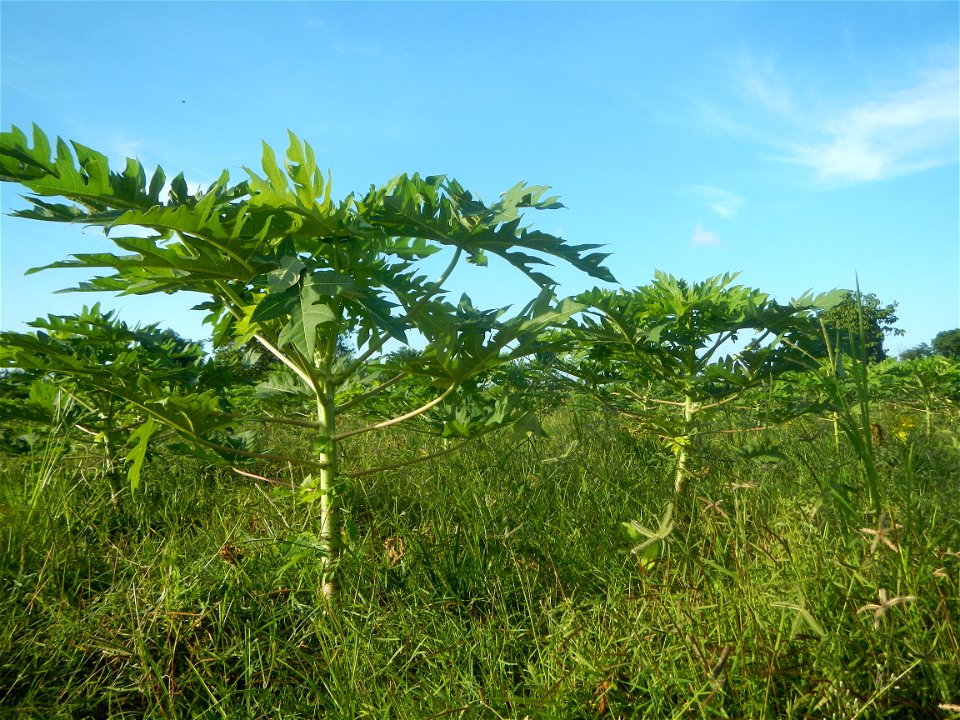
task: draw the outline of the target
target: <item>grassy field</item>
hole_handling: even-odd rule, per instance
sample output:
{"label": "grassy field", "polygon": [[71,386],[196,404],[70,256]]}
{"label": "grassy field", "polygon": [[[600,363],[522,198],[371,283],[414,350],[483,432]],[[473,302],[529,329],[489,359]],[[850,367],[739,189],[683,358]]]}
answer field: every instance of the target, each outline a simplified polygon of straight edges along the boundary
{"label": "grassy field", "polygon": [[[259,468],[278,485],[158,452],[148,463],[140,493],[112,505],[109,486],[76,451],[56,440],[23,456],[2,456],[0,511],[0,716],[15,718],[933,718],[960,717],[960,462],[955,419],[939,418],[931,435],[916,426],[902,439],[891,432],[876,450],[886,514],[881,520],[852,521],[838,512],[830,488],[861,487],[860,466],[843,442],[837,450],[828,424],[809,418],[764,435],[764,454],[755,435],[716,435],[699,450],[694,479],[672,513],[674,525],[655,562],[641,562],[621,524],[629,519],[656,529],[672,497],[673,460],[653,439],[631,435],[612,418],[564,409],[545,418],[548,436],[512,445],[506,435],[488,438],[439,460],[360,479],[344,492],[348,546],[340,568],[341,600],[334,612],[322,600],[312,508],[297,503],[287,475]],[[345,462],[358,469],[410,451],[420,440],[400,431],[348,445]]]}

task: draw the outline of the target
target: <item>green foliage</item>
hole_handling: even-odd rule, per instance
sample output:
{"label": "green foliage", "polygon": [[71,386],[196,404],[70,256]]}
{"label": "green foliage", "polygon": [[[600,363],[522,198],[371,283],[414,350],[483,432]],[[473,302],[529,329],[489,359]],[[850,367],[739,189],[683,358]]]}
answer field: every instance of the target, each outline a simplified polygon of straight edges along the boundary
{"label": "green foliage", "polygon": [[[228,378],[205,362],[203,348],[155,325],[132,328],[109,313],[102,313],[98,304],[76,315],[60,316],[50,315],[29,324],[37,330],[32,333],[0,332],[0,365],[21,371],[9,377],[30,389],[27,398],[0,401],[0,421],[18,420],[49,427],[64,421],[76,431],[73,436],[102,447],[104,473],[118,492],[118,462],[121,449],[128,446],[128,480],[134,490],[138,484],[140,472],[154,430],[153,417],[169,416],[187,439],[197,432],[209,438],[197,424],[185,428],[181,411],[185,398],[198,398],[204,393],[209,395]],[[228,423],[211,425],[206,430],[223,430]],[[72,412],[64,416],[63,407],[68,398]]]}
{"label": "green foliage", "polygon": [[910,360],[927,357],[931,356],[934,352],[931,346],[927,342],[923,342],[902,352],[898,356],[900,360]]}
{"label": "green foliage", "polygon": [[[782,306],[761,291],[733,284],[736,274],[726,274],[693,284],[658,271],[652,283],[632,291],[595,289],[576,298],[588,308],[579,324],[569,325],[570,337],[579,348],[574,374],[594,384],[604,402],[667,440],[678,459],[675,485],[678,493],[684,482],[690,446],[699,431],[699,414],[734,399],[742,392],[796,366],[798,343],[805,343],[809,335],[811,313],[837,302],[837,293],[804,297]],[[722,356],[723,350],[749,332],[750,336],[742,350]]]}
{"label": "green foliage", "polygon": [[[696,402],[716,401],[747,387],[755,386],[774,373],[783,371],[799,356],[791,349],[809,329],[809,311],[835,303],[836,293],[804,297],[782,306],[759,290],[731,284],[737,275],[727,274],[693,284],[658,271],[652,284],[629,291],[608,291],[596,289],[576,298],[590,308],[575,334],[587,349],[587,357],[592,360],[625,364],[638,369],[637,374],[666,384],[679,396],[689,395]],[[719,354],[746,333],[751,335],[743,349],[727,355]]]}
{"label": "green foliage", "polygon": [[960,359],[960,329],[940,331],[933,339],[931,344],[933,352],[942,356],[956,360]]}
{"label": "green foliage", "polygon": [[[559,258],[603,280],[614,280],[591,245],[569,246],[557,237],[520,227],[521,210],[560,208],[556,198],[545,196],[546,188],[517,185],[488,207],[445,176],[401,176],[359,198],[352,195],[335,205],[310,147],[291,134],[285,167],[281,169],[271,148],[263,146],[263,177],[248,169],[248,181],[229,187],[226,173],[205,192],[189,195],[181,178],[174,181],[166,204],[158,198],[164,175],[158,168],[148,187],[142,167],[130,160],[123,174],[111,173],[103,156],[75,143],[77,166],[65,142],[57,140],[57,154],[51,161],[49,140],[34,126],[32,147],[19,129],[2,135],[1,178],[23,184],[35,194],[27,198],[34,208],[16,213],[19,217],[100,225],[109,233],[128,224],[150,229],[156,234],[148,238],[110,237],[128,255],[86,254],[49,267],[111,268],[115,274],[81,283],[80,289],[118,291],[137,294],[188,290],[209,295],[211,300],[201,305],[214,327],[215,348],[259,335],[285,354],[310,385],[314,354],[332,338],[355,335],[359,348],[379,348],[388,337],[403,340],[412,328],[445,341],[458,308],[442,301],[441,286],[463,252],[476,262],[488,253],[500,256],[546,289],[555,283],[534,266],[547,264],[542,256]],[[413,262],[445,249],[455,250],[454,261],[437,283],[415,273]],[[66,196],[74,205],[50,204],[43,196]],[[433,352],[450,355],[450,349],[438,346]],[[470,370],[461,360],[461,374]]]}
{"label": "green foliage", "polygon": [[932,430],[932,417],[935,412],[956,408],[960,403],[960,363],[939,354],[897,362],[887,361],[878,365],[872,375],[871,380],[876,396],[880,399],[924,412],[927,432]]}
{"label": "green foliage", "polygon": [[[851,336],[851,347],[859,349],[859,355],[843,357],[840,347],[830,346],[827,328],[823,324],[824,338],[828,351],[828,358],[820,363],[816,375],[828,399],[836,434],[838,428],[843,433],[854,450],[863,470],[865,482],[872,507],[873,517],[879,517],[883,512],[876,453],[874,448],[872,407],[869,383],[868,344],[859,336]],[[845,501],[842,505],[846,511],[847,519],[853,521],[855,513],[851,503]]]}
{"label": "green foliage", "polygon": [[[16,551],[0,554],[0,715],[15,717],[169,717],[466,718],[852,718],[933,716],[955,700],[960,680],[960,507],[955,485],[960,455],[938,434],[883,448],[892,456],[881,472],[887,515],[883,523],[860,522],[850,535],[838,532],[836,509],[821,502],[818,476],[853,484],[857,470],[850,453],[835,456],[829,434],[808,438],[820,421],[807,417],[763,435],[785,458],[774,468],[739,458],[747,436],[705,436],[703,450],[713,468],[666,519],[671,492],[662,482],[666,465],[649,463],[651,444],[631,438],[587,401],[544,418],[549,436],[517,446],[505,435],[485,437],[464,453],[366,478],[344,489],[350,519],[345,524],[340,611],[331,614],[313,589],[323,581],[322,542],[307,504],[294,504],[288,474],[235,482],[222,471],[157,448],[158,461],[144,465],[141,502],[116,509],[107,490],[74,461],[55,463],[31,509],[29,499],[43,479],[39,462],[28,455],[0,465],[0,543]],[[418,452],[429,439],[404,427],[392,434],[362,436],[351,448],[350,467],[375,466],[386,452]],[[648,536],[624,539],[624,516],[663,539],[631,554]],[[306,450],[311,438],[284,434],[294,450]]]}
{"label": "green foliage", "polygon": [[[488,206],[447,176],[400,175],[379,188],[335,202],[311,147],[292,134],[282,165],[269,145],[262,146],[261,173],[246,168],[247,180],[231,186],[227,171],[205,191],[190,194],[182,175],[174,179],[165,202],[160,197],[166,175],[159,167],[148,182],[141,164],[130,159],[122,173],[111,172],[103,154],[57,139],[55,155],[45,134],[34,125],[31,143],[18,127],[0,135],[0,179],[24,185],[31,208],[14,213],[21,218],[99,226],[122,253],[84,253],[47,267],[108,271],[81,283],[77,290],[141,294],[192,291],[208,298],[199,305],[212,329],[214,350],[255,341],[290,370],[314,402],[315,420],[247,413],[247,420],[259,423],[284,423],[317,431],[313,457],[297,457],[276,449],[247,449],[249,436],[222,437],[243,419],[224,412],[222,397],[212,390],[170,395],[146,374],[118,374],[119,365],[93,367],[81,357],[63,359],[58,369],[116,398],[233,464],[240,458],[270,459],[308,468],[316,482],[321,534],[328,546],[324,561],[332,568],[339,554],[339,443],[350,437],[410,420],[455,400],[472,403],[469,422],[458,421],[456,434],[468,433],[471,426],[487,430],[523,416],[494,404],[494,417],[483,422],[471,414],[485,404],[468,398],[466,389],[484,391],[483,374],[541,348],[536,336],[549,326],[562,323],[580,308],[569,301],[554,303],[554,281],[541,270],[556,259],[600,279],[614,281],[595,245],[569,245],[558,237],[522,226],[523,211],[561,208],[545,187],[517,184]],[[520,271],[542,289],[537,299],[510,319],[503,310],[477,310],[465,296],[455,305],[447,300],[444,285],[462,258],[481,267],[494,255]],[[377,402],[401,386],[389,380],[357,390],[358,385],[379,378],[380,354],[388,339],[406,344],[409,332],[418,330],[429,342],[422,355],[402,373],[440,391],[433,398],[388,420],[340,432],[339,413],[349,408],[375,415]],[[444,252],[451,256],[445,270],[432,282],[417,266],[420,260]],[[356,356],[346,360],[338,349],[344,336],[356,340]],[[130,226],[149,231],[148,237],[122,237],[121,229]],[[135,447],[131,469],[139,473],[143,435]],[[43,355],[43,339],[37,338],[23,351]],[[328,597],[333,595],[332,581],[323,584]],[[49,197],[64,197],[69,204],[50,202]]]}
{"label": "green foliage", "polygon": [[[895,326],[898,320],[896,314],[897,302],[883,305],[881,300],[871,293],[864,294],[857,291],[849,291],[843,301],[831,308],[822,312],[819,316],[827,330],[830,345],[849,357],[859,357],[860,352],[853,339],[863,343],[869,362],[879,362],[888,357],[883,345],[886,335],[902,336],[905,332]],[[825,353],[825,348],[821,348],[820,354]]]}

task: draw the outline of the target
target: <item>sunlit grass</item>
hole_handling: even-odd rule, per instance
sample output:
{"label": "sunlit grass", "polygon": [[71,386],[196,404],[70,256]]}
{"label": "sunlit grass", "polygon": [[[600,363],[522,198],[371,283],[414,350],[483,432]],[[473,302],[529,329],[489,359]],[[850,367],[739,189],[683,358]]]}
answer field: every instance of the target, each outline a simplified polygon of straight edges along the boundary
{"label": "sunlit grass", "polygon": [[[885,517],[848,528],[825,489],[841,483],[858,488],[858,458],[806,421],[766,434],[785,459],[751,457],[746,437],[719,435],[708,441],[688,492],[678,500],[655,558],[632,553],[624,521],[657,529],[673,496],[672,463],[654,440],[632,436],[607,417],[562,411],[546,419],[547,437],[512,445],[505,437],[487,439],[439,460],[390,473],[363,477],[346,495],[346,551],[339,567],[343,597],[335,614],[325,611],[313,518],[283,487],[164,455],[152,458],[140,494],[113,506],[108,485],[62,449],[57,473],[44,475],[42,457],[3,458],[0,581],[0,708],[4,717],[405,718],[779,718],[950,717],[949,705],[960,705],[960,500],[957,456],[946,427],[928,436],[919,431],[876,448]],[[346,451],[354,467],[377,463],[385,441],[402,450],[410,440],[400,431],[386,439],[360,439]]]}

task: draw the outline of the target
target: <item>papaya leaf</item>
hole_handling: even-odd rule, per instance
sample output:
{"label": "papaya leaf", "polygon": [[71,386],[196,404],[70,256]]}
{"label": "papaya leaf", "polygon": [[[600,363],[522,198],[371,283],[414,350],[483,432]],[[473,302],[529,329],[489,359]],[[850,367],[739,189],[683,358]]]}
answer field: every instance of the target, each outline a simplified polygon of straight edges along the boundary
{"label": "papaya leaf", "polygon": [[156,426],[153,418],[148,418],[130,437],[128,444],[134,445],[125,458],[129,465],[128,476],[131,492],[136,492],[139,487],[141,473],[148,449],[150,438],[154,431]]}
{"label": "papaya leaf", "polygon": [[296,286],[292,286],[280,291],[272,292],[268,294],[258,303],[251,316],[251,322],[258,323],[292,314],[299,302],[300,292]]}
{"label": "papaya leaf", "polygon": [[283,328],[278,338],[280,346],[292,345],[305,357],[309,358],[313,356],[316,347],[317,327],[322,324],[336,322],[337,318],[330,306],[324,303],[328,298],[318,293],[312,283],[304,283],[301,289],[298,301],[294,301],[290,320]]}
{"label": "papaya leaf", "polygon": [[268,288],[271,293],[281,292],[295,285],[300,281],[301,273],[306,267],[300,258],[288,256],[281,258],[279,268],[270,272],[267,277]]}

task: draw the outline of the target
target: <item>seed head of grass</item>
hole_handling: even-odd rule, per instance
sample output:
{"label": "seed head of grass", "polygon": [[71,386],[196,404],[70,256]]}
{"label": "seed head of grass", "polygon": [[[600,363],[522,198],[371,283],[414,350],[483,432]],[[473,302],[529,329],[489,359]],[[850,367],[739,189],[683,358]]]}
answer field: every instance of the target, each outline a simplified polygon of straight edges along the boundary
{"label": "seed head of grass", "polygon": [[859,608],[856,612],[860,613],[869,611],[874,613],[873,624],[873,628],[878,628],[886,611],[897,605],[912,601],[918,599],[914,596],[902,596],[889,598],[886,589],[880,588],[878,591],[879,602],[867,604]]}
{"label": "seed head of grass", "polygon": [[876,552],[877,548],[881,543],[895,552],[900,551],[898,546],[891,537],[897,530],[902,529],[902,526],[895,524],[891,525],[887,525],[887,515],[885,511],[880,513],[877,528],[861,528],[860,532],[873,538],[872,539],[869,551],[871,555]]}

